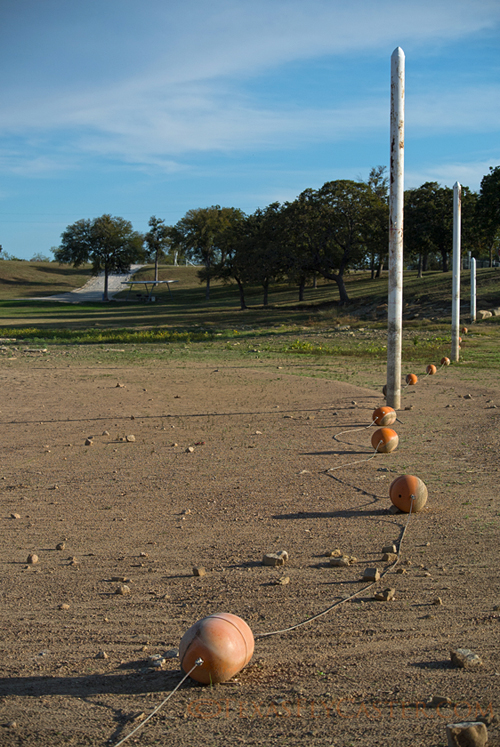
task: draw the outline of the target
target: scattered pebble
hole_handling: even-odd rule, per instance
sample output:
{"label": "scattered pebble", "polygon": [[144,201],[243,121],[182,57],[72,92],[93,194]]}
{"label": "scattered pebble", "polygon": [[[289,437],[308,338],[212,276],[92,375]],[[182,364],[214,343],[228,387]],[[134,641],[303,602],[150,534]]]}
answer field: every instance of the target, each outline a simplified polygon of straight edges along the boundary
{"label": "scattered pebble", "polygon": [[450,651],[450,656],[452,664],[460,668],[469,669],[482,665],[482,661],[480,657],[469,649],[460,649]]}
{"label": "scattered pebble", "polygon": [[[431,603],[435,606],[439,606],[443,605],[443,601],[442,601],[441,597],[438,597]],[[429,573],[428,575],[430,576],[431,574]]]}
{"label": "scattered pebble", "polygon": [[192,453],[194,452],[194,448],[193,446],[189,446],[189,448],[188,446],[185,453]]}
{"label": "scattered pebble", "polygon": [[129,595],[131,592],[129,585],[122,584],[115,589],[115,594],[120,595]]}
{"label": "scattered pebble", "polygon": [[160,654],[155,654],[148,657],[148,663],[150,667],[155,668],[161,668],[165,663],[165,658]]}
{"label": "scattered pebble", "polygon": [[111,434],[106,430],[104,430],[102,434],[104,436],[108,436]]}
{"label": "scattered pebble", "polygon": [[140,552],[139,555],[139,557],[144,558],[149,558],[149,557],[148,553],[144,552]]}
{"label": "scattered pebble", "polygon": [[472,395],[470,394],[466,394],[465,396],[464,394],[464,399],[470,400],[473,399]]}
{"label": "scattered pebble", "polygon": [[26,561],[29,565],[33,565],[37,563],[39,559],[37,555],[33,553],[30,553],[27,558],[27,561]]}
{"label": "scattered pebble", "polygon": [[488,735],[486,725],[481,722],[461,722],[453,724],[447,724],[446,729],[447,738],[449,747],[485,747],[488,742]]}
{"label": "scattered pebble", "polygon": [[356,563],[358,559],[353,556],[343,555],[340,557],[330,557],[330,567],[347,567]]}
{"label": "scattered pebble", "polygon": [[395,592],[395,588],[387,588],[383,590],[375,593],[374,596],[375,600],[380,601],[390,601],[394,599]]}
{"label": "scattered pebble", "polygon": [[16,513],[11,513],[10,516],[11,519],[19,519],[21,518],[20,514]]}
{"label": "scattered pebble", "polygon": [[88,437],[87,439],[86,437],[85,444],[86,446],[90,446],[93,445],[93,439],[92,437]]}
{"label": "scattered pebble", "polygon": [[328,551],[325,553],[326,557],[330,557],[335,558],[342,557],[343,554],[341,550],[337,548],[338,549],[336,549],[332,551]]}
{"label": "scattered pebble", "polygon": [[390,553],[395,554],[397,551],[396,545],[393,543],[389,543],[385,545],[384,545],[382,549],[382,553]]}
{"label": "scattered pebble", "polygon": [[393,563],[397,560],[397,554],[395,553],[389,552],[385,552],[383,555],[382,559],[384,562]]}
{"label": "scattered pebble", "polygon": [[135,442],[136,440],[136,439],[135,435],[127,435],[126,438],[126,442]]}
{"label": "scattered pebble", "polygon": [[61,610],[68,610],[70,609],[70,605],[67,603],[62,603],[58,605],[58,609]]}
{"label": "scattered pebble", "polygon": [[276,585],[288,585],[290,582],[290,578],[287,576],[276,580],[274,583]]}
{"label": "scattered pebble", "polygon": [[380,573],[377,567],[369,567],[364,570],[363,575],[363,580],[368,581],[377,582],[380,578]]}
{"label": "scattered pebble", "polygon": [[61,551],[65,549],[66,545],[64,541],[57,544],[55,549],[59,551]]}
{"label": "scattered pebble", "polygon": [[284,565],[288,558],[288,553],[283,550],[276,553],[270,553],[264,554],[262,562],[264,566],[279,566]]}
{"label": "scattered pebble", "polygon": [[103,650],[102,650],[98,652],[95,658],[104,660],[109,658],[108,654]]}
{"label": "scattered pebble", "polygon": [[178,658],[179,656],[179,649],[175,648],[169,650],[164,654],[164,658],[167,659],[171,659]]}
{"label": "scattered pebble", "polygon": [[201,566],[197,566],[192,568],[193,576],[199,577],[202,577],[206,575],[206,571],[205,567]]}

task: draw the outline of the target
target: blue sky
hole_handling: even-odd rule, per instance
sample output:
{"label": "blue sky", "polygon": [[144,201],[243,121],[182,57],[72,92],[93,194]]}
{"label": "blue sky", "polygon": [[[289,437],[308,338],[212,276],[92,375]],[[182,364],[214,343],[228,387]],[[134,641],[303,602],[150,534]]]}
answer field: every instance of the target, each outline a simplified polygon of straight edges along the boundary
{"label": "blue sky", "polygon": [[456,180],[476,191],[489,166],[500,165],[500,1],[492,0],[252,0],[2,0],[0,11],[0,68],[3,72],[0,111],[0,242],[7,253],[26,259],[59,245],[61,232],[74,221],[110,213],[130,220],[136,230],[145,231],[151,214],[174,224],[190,209],[214,204],[237,207],[248,213],[274,202],[294,199],[302,190],[336,179],[366,179],[372,166],[389,163],[390,56],[398,45],[406,54],[406,118],[405,185],[407,189],[431,180],[451,187]]}

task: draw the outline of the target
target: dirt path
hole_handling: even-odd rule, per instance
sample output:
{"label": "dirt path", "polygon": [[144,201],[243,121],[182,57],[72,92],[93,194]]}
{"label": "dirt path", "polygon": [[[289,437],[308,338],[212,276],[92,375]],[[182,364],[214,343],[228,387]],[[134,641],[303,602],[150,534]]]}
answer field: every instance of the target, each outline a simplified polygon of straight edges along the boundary
{"label": "dirt path", "polygon": [[[129,744],[190,746],[207,744],[429,747],[446,744],[445,723],[484,716],[488,720],[500,707],[498,539],[500,520],[499,492],[500,388],[492,376],[479,382],[466,379],[467,368],[444,369],[405,392],[397,451],[370,459],[371,413],[382,401],[379,391],[307,377],[307,365],[288,367],[162,363],[140,366],[73,366],[61,355],[0,360],[2,451],[0,478],[2,674],[0,678],[0,746],[48,747],[115,744],[157,706],[182,678],[175,657],[155,670],[149,657],[177,648],[184,631],[207,614],[225,610],[244,617],[256,636],[304,620],[365,586],[361,575],[367,566],[383,567],[381,547],[400,538],[407,525],[399,568],[379,585],[396,589],[394,602],[375,602],[372,589],[291,633],[258,639],[253,660],[233,681],[210,688],[187,682]],[[429,501],[423,513],[411,517],[390,514],[390,480],[402,473],[418,474],[429,487]],[[482,658],[482,666],[469,671],[451,666],[450,649],[470,648]],[[324,553],[337,549],[358,559],[348,568],[332,568]],[[262,554],[284,549],[290,554],[285,567],[263,567]],[[499,726],[489,725],[490,745],[498,744]],[[193,577],[193,566],[204,566],[206,576]],[[120,578],[132,593],[119,595]],[[28,565],[28,554],[37,553],[39,563]],[[436,710],[434,698],[448,699]],[[335,439],[334,434],[360,427]]]}

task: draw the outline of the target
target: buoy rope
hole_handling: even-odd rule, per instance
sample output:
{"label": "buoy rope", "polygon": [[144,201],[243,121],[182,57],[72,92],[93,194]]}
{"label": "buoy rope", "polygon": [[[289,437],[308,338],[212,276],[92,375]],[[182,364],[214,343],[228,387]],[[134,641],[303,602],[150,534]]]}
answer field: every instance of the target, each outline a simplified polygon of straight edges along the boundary
{"label": "buoy rope", "polygon": [[374,458],[377,453],[378,448],[383,442],[382,438],[378,443],[370,457],[366,459],[358,460],[354,462],[340,465],[325,470],[326,473],[339,469],[343,467],[347,467],[355,465],[361,463],[367,462]]}
{"label": "buoy rope", "polygon": [[364,430],[371,427],[372,425],[376,424],[376,420],[373,420],[369,425],[352,429],[345,430],[334,435],[332,439],[338,440],[338,436],[343,435],[343,434],[357,431]]}
{"label": "buoy rope", "polygon": [[194,670],[197,667],[203,665],[203,659],[199,658],[195,662],[194,666],[187,672],[183,678],[178,684],[160,704],[156,707],[152,713],[131,732],[114,746],[119,747],[123,744],[132,736],[140,730],[166,703],[182,685]]}
{"label": "buoy rope", "polygon": [[416,497],[412,494],[409,514],[398,544],[398,549],[396,559],[381,574],[379,579],[363,587],[349,596],[335,602],[324,610],[290,627],[283,629],[255,635],[255,640],[281,634],[287,633],[314,621],[327,614],[335,608],[355,598],[372,587],[380,582],[389,572],[393,571],[400,559],[401,549],[404,536],[412,514],[413,503]]}

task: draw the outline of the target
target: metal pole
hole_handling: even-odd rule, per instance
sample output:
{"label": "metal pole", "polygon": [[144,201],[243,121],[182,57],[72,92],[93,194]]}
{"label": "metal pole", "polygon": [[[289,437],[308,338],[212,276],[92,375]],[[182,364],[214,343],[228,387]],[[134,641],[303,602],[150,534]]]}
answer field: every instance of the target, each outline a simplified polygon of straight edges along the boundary
{"label": "metal pole", "polygon": [[387,391],[386,398],[387,404],[395,409],[399,409],[401,404],[401,372],[403,277],[403,217],[404,195],[404,115],[405,93],[405,54],[399,46],[394,51],[391,57],[391,79],[390,158],[389,245],[388,331],[387,346]]}
{"label": "metal pole", "polygon": [[476,321],[476,261],[474,257],[471,260],[471,321],[474,322]]}
{"label": "metal pole", "polygon": [[458,362],[459,358],[459,334],[460,312],[460,271],[461,249],[461,186],[457,181],[453,188],[453,278],[452,301],[452,327],[451,356],[453,361]]}

